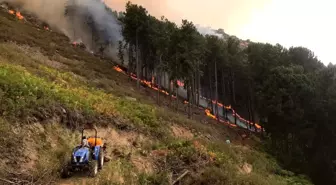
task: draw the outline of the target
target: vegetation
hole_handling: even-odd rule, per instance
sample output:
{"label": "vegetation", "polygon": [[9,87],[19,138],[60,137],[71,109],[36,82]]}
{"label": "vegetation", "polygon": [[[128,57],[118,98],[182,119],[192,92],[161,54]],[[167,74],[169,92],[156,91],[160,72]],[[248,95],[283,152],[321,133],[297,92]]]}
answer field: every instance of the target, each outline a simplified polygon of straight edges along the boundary
{"label": "vegetation", "polygon": [[[1,175],[12,181],[18,179],[22,182],[33,179],[38,183],[58,182],[58,174],[63,162],[67,159],[68,153],[78,140],[79,136],[77,132],[73,132],[57,122],[61,122],[69,127],[75,129],[93,121],[98,127],[103,126],[113,127],[118,130],[135,130],[153,138],[154,143],[144,143],[132,156],[140,155],[154,159],[157,172],[149,173],[138,171],[130,160],[122,157],[111,160],[100,174],[97,179],[88,179],[87,183],[109,184],[115,182],[130,184],[169,184],[170,173],[175,178],[187,169],[191,171],[193,176],[183,179],[183,183],[214,181],[219,185],[223,182],[244,184],[248,175],[239,174],[239,166],[245,162],[252,164],[254,166],[252,178],[248,181],[255,184],[266,184],[270,182],[274,184],[282,184],[290,181],[305,182],[303,178],[295,180],[296,176],[289,176],[282,174],[276,174],[276,170],[283,171],[274,161],[271,168],[265,161],[273,161],[264,154],[242,147],[232,147],[220,144],[216,145],[211,141],[199,139],[186,140],[174,139],[169,129],[171,122],[192,128],[198,132],[215,134],[219,127],[213,129],[210,124],[206,130],[193,121],[188,120],[184,117],[165,109],[159,108],[150,104],[130,100],[125,97],[117,97],[97,89],[90,85],[86,80],[72,73],[54,69],[45,64],[46,58],[35,49],[24,47],[11,43],[1,43],[0,49],[7,52],[1,55],[0,70],[1,79],[0,84],[2,92],[1,101],[7,103],[1,103],[2,117],[6,120],[2,120],[0,131],[1,135],[0,139],[8,146],[2,150],[6,159],[19,161],[13,164],[1,161],[1,165],[10,170]],[[23,175],[13,169],[29,168]],[[124,119],[128,120],[124,126],[113,122]],[[52,57],[58,62],[70,62],[59,57]],[[81,178],[74,178],[72,182],[81,182]],[[62,108],[68,113],[64,118]],[[219,176],[212,176],[214,170]],[[227,179],[224,181],[216,181],[216,179]],[[109,123],[110,118],[116,120]],[[156,155],[162,151],[164,155]],[[262,177],[271,174],[269,178]],[[36,52],[23,52],[28,50]],[[128,88],[123,91],[128,92]],[[26,154],[27,149],[30,154]],[[226,171],[222,175],[221,171]]]}
{"label": "vegetation", "polygon": [[[332,144],[336,137],[332,134],[336,128],[332,122],[335,118],[332,113],[336,108],[335,89],[336,67],[331,64],[324,66],[310,50],[302,47],[292,47],[287,49],[279,44],[275,45],[246,41],[242,41],[235,37],[225,35],[221,38],[209,35],[204,36],[198,33],[193,23],[186,20],[179,26],[164,18],[159,20],[151,16],[144,7],[127,2],[125,14],[119,17],[123,30],[123,35],[129,48],[135,48],[135,52],[130,49],[129,55],[141,60],[135,64],[130,57],[129,64],[139,66],[143,72],[136,71],[141,78],[150,78],[153,74],[159,79],[161,72],[169,73],[169,79],[174,81],[178,79],[185,81],[185,88],[188,92],[188,101],[197,105],[198,96],[202,95],[214,100],[222,100],[226,105],[230,105],[244,115],[249,121],[258,122],[266,129],[269,146],[269,151],[279,159],[285,167],[291,169],[295,172],[308,174],[318,184],[335,184],[335,155]],[[247,48],[240,44],[245,42],[249,42]],[[130,67],[130,72],[134,72],[135,68]],[[200,87],[204,92],[199,92]]]}
{"label": "vegetation", "polygon": [[[40,161],[32,165],[37,171],[29,171],[21,182],[31,178],[42,181],[56,179],[61,162],[68,151],[74,145],[76,133],[69,132],[68,128],[73,129],[94,123],[99,127],[111,127],[121,132],[135,132],[143,134],[151,140],[147,145],[141,143],[134,155],[154,159],[156,171],[149,173],[136,169],[134,164],[127,159],[118,158],[108,165],[95,182],[105,184],[118,182],[128,184],[162,184],[169,183],[171,175],[175,178],[186,170],[190,171],[191,175],[184,179],[182,183],[205,184],[310,184],[309,180],[299,174],[308,174],[315,184],[335,184],[335,153],[333,147],[335,125],[331,123],[335,120],[336,96],[336,65],[323,66],[310,50],[300,47],[285,48],[278,44],[276,45],[249,42],[247,47],[240,46],[242,41],[235,37],[223,34],[222,38],[209,35],[201,35],[191,21],[183,20],[180,27],[166,18],[158,19],[148,14],[145,8],[128,2],[124,13],[119,15],[124,41],[120,42],[118,55],[122,61],[128,63],[128,72],[148,80],[153,76],[160,80],[165,72],[177,87],[178,80],[183,80],[188,93],[189,118],[193,117],[191,106],[199,103],[199,96],[205,96],[213,100],[220,100],[227,105],[231,105],[250,121],[254,123],[258,121],[266,130],[265,144],[267,151],[236,145],[223,144],[224,139],[204,139],[203,134],[222,135],[221,125],[215,126],[210,124],[205,126],[197,121],[189,120],[182,115],[178,115],[167,108],[155,106],[138,84],[138,90],[132,90],[133,84],[112,70],[112,64],[105,60],[97,58],[78,48],[71,47],[67,38],[55,32],[39,30],[28,23],[17,22],[14,18],[6,14],[0,17],[0,111],[2,118],[0,125],[0,141],[4,141],[8,147],[0,146],[6,159],[22,159],[26,157],[27,143],[21,145],[19,141],[28,137],[23,129],[27,128],[34,137],[34,141],[46,140],[45,145],[33,145]],[[186,140],[174,138],[171,128],[175,124],[182,125],[198,133],[197,137]],[[22,169],[20,165],[0,160],[1,169]],[[61,147],[55,150],[46,135],[52,135]],[[10,179],[19,178],[14,172],[0,172],[0,176],[4,176]],[[252,172],[247,173],[240,169],[247,163],[253,166]],[[42,125],[44,131],[39,133],[30,127],[34,124]],[[36,178],[42,171],[45,179]],[[52,119],[63,126],[49,123]],[[171,93],[176,92],[174,87],[167,90]],[[269,154],[275,156],[280,165]],[[158,92],[157,103],[161,102]],[[123,55],[125,48],[128,56]],[[136,98],[134,102],[129,96]],[[14,130],[21,127],[19,132]],[[27,160],[34,161],[32,157]]]}

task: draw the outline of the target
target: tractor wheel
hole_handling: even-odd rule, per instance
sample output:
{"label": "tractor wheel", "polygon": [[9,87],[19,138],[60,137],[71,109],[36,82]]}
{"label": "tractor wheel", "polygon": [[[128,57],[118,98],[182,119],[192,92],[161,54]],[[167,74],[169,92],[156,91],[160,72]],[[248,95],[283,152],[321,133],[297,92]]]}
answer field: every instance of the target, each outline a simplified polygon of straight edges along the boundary
{"label": "tractor wheel", "polygon": [[68,178],[72,175],[71,174],[70,168],[68,163],[66,163],[62,166],[60,174],[62,178]]}
{"label": "tractor wheel", "polygon": [[97,160],[93,160],[90,162],[89,171],[89,176],[91,177],[95,177],[97,175],[98,171],[98,164]]}
{"label": "tractor wheel", "polygon": [[103,168],[104,162],[104,152],[102,148],[101,148],[99,153],[98,166],[100,170]]}

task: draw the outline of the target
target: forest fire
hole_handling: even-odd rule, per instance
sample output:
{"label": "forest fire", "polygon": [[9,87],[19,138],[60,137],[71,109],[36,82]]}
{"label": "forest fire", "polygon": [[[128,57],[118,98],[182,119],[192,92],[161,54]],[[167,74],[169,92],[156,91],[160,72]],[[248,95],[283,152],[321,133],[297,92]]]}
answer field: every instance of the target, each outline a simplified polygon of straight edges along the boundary
{"label": "forest fire", "polygon": [[211,113],[209,109],[206,109],[205,112],[207,116],[217,120],[216,116],[212,114]]}
{"label": "forest fire", "polygon": [[[227,106],[226,106],[221,103],[217,102],[217,105],[220,107],[222,107],[228,110],[232,110],[232,116],[237,116],[238,119],[242,121],[248,123],[246,124],[254,125],[257,129],[261,129],[262,128],[259,124],[251,122],[243,118],[232,109],[231,105]],[[216,101],[214,100],[210,101],[214,104],[216,104]]]}
{"label": "forest fire", "polygon": [[24,19],[24,18],[19,11],[15,12],[14,10],[8,10],[8,13],[14,15],[20,20]]}
{"label": "forest fire", "polygon": [[120,72],[125,73],[119,66],[115,66],[113,67],[116,71]]}
{"label": "forest fire", "polygon": [[24,18],[19,11],[17,12],[16,13],[16,17],[21,20],[24,19]]}
{"label": "forest fire", "polygon": [[178,80],[177,81],[178,86],[183,87],[184,85],[184,83]]}
{"label": "forest fire", "polygon": [[[152,77],[152,82],[144,80],[140,80],[140,82],[150,88],[165,94],[169,96],[169,93],[166,91],[158,88],[153,85],[154,77]],[[112,68],[118,72],[122,72],[120,73],[126,74],[126,72],[118,66],[115,66]],[[137,76],[135,74],[131,73],[130,76],[133,80],[137,80]]]}
{"label": "forest fire", "polygon": [[[208,109],[205,109],[205,112],[207,116],[215,120],[218,120],[218,118],[214,115],[210,113],[212,112]],[[237,127],[237,125],[230,123],[221,119],[220,120],[219,118],[219,122],[224,123],[232,127]]]}
{"label": "forest fire", "polygon": [[[232,114],[233,116],[237,116],[237,118],[247,123],[248,124],[255,125],[257,129],[261,129],[261,126],[253,123],[244,119],[236,113],[235,112],[231,107],[231,105],[227,106],[223,105],[223,104],[218,102],[214,100],[210,101],[214,104],[216,104],[216,102],[219,107],[222,107],[228,110],[232,110]],[[152,77],[151,81],[141,80],[140,81],[141,83],[154,90],[159,91],[169,96],[170,94],[167,91],[159,89],[153,85],[154,83],[154,77]],[[212,112],[208,109],[205,109],[205,112],[207,116],[213,119],[218,120],[218,118],[214,115],[210,113]],[[223,120],[219,119],[219,122],[224,123],[232,127],[237,127],[237,125],[233,124]],[[124,74],[126,74],[126,72],[118,66],[114,66],[113,69]],[[131,73],[130,76],[133,80],[137,80],[137,76],[135,74]],[[180,86],[184,86],[183,82],[179,81],[177,81],[178,85]],[[183,104],[188,104],[189,102],[185,100],[184,100]],[[174,98],[176,98],[176,96],[172,95],[171,96]]]}

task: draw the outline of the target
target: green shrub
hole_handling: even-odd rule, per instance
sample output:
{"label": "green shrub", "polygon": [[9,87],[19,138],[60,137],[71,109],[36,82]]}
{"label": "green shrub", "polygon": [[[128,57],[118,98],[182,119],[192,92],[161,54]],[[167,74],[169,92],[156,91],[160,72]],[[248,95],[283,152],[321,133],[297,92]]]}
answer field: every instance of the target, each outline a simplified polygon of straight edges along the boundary
{"label": "green shrub", "polygon": [[202,172],[203,173],[198,175],[198,178],[194,179],[194,184],[197,185],[207,184],[216,185],[231,185],[235,184],[235,180],[236,176],[235,172],[230,169],[229,170],[222,167],[221,168],[215,167],[208,167]]}
{"label": "green shrub", "polygon": [[170,185],[168,177],[168,174],[164,172],[160,172],[162,173],[154,174],[148,174],[142,173],[139,175],[138,182],[139,185]]}

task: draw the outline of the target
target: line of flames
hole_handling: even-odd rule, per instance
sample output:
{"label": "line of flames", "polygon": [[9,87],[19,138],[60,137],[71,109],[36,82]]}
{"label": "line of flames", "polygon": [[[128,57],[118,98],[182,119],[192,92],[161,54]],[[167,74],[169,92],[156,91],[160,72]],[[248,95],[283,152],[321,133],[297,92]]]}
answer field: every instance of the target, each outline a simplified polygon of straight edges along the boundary
{"label": "line of flames", "polygon": [[[20,11],[8,10],[8,13],[12,15],[14,15],[20,20],[22,20],[26,17],[22,16],[22,15]],[[51,31],[49,27],[45,26],[43,26],[44,29],[48,31]]]}
{"label": "line of flames", "polygon": [[[251,125],[255,125],[258,129],[261,129],[261,126],[259,124],[255,123],[254,123],[243,118],[237,113],[236,113],[234,109],[231,108],[231,105],[227,106],[226,106],[221,103],[217,102],[217,105],[220,107],[222,107],[228,110],[232,110],[232,114],[233,116],[237,116],[238,119]],[[214,100],[211,101],[213,102],[211,103],[216,104],[216,101]],[[206,97],[201,97],[203,98],[209,101],[211,100],[204,98]]]}
{"label": "line of flames", "polygon": [[[254,126],[258,129],[262,129],[262,128],[259,124],[250,122],[251,121],[246,120],[239,115],[232,109],[231,105],[227,106],[223,105],[223,104],[218,102],[214,100],[212,100],[213,105],[214,104],[218,103],[216,104],[220,107],[222,107],[228,110],[232,110],[232,114],[233,116],[237,116],[238,119],[243,121],[251,125],[256,125]],[[140,82],[148,87],[161,92],[169,96],[170,94],[166,91],[158,88],[152,85],[153,83],[154,85],[154,77],[152,77],[152,82],[144,80],[140,80]],[[213,119],[218,120],[218,119],[215,115],[211,114],[210,110],[209,109],[205,109],[205,112],[207,116]],[[219,122],[226,124],[232,127],[237,127],[237,125],[230,123],[230,122],[219,119]],[[123,73],[123,74],[127,75],[125,71],[123,70],[118,66],[114,66],[113,68],[118,72]],[[137,76],[135,74],[131,73],[130,77],[135,80],[137,80]],[[185,100],[184,103],[185,104],[189,104],[189,102]],[[179,84],[180,85],[184,85],[181,81]],[[174,98],[176,98],[176,96],[172,95],[170,95]],[[205,99],[207,98],[203,97],[201,97]]]}

